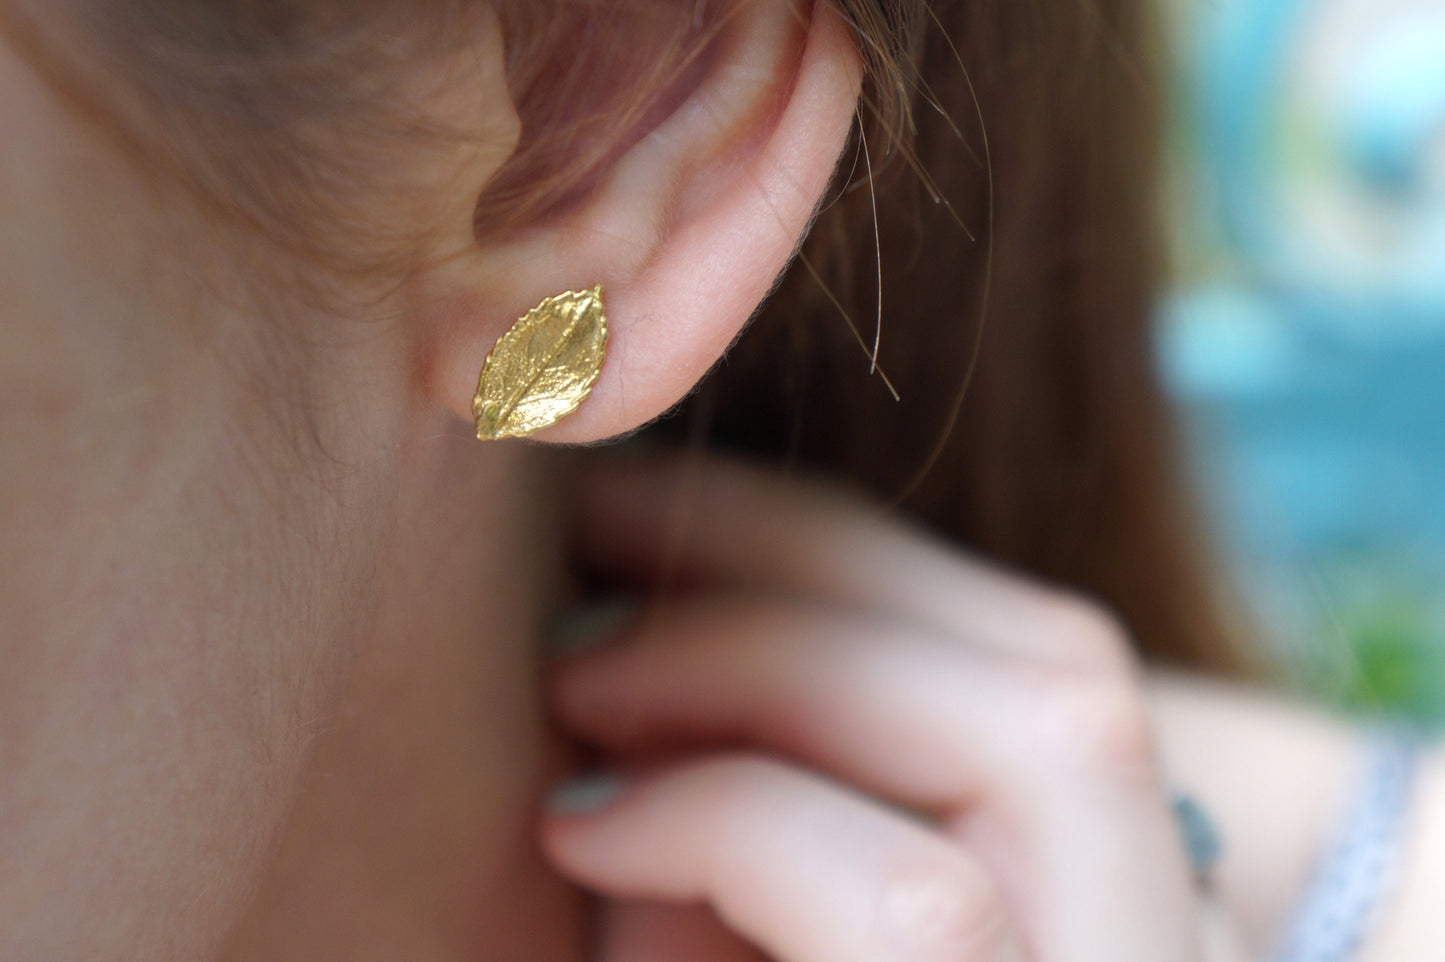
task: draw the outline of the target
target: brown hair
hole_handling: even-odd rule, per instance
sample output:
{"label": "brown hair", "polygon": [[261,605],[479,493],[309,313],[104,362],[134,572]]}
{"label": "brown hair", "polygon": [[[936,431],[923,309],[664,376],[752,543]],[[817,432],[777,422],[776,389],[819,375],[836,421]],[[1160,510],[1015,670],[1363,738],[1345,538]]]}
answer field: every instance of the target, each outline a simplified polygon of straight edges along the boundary
{"label": "brown hair", "polygon": [[[691,405],[718,442],[856,480],[963,545],[1101,599],[1122,618],[1143,651],[1156,660],[1238,674],[1258,670],[1235,635],[1180,462],[1169,404],[1155,374],[1151,321],[1164,270],[1159,183],[1162,139],[1161,48],[1145,0],[1054,2],[975,2],[885,4],[914,15],[895,48],[910,51],[907,80],[913,93],[911,164],[896,164],[890,175],[851,191],[820,218],[801,260],[746,336]],[[883,293],[879,368],[897,388],[898,401],[869,369],[879,303],[873,227],[875,203]],[[862,345],[840,313],[864,330]]]}
{"label": "brown hair", "polygon": [[[857,146],[861,159],[815,227],[806,249],[747,335],[663,434],[708,435],[718,444],[860,482],[959,542],[1102,599],[1121,616],[1147,654],[1177,663],[1237,670],[1242,658],[1228,638],[1175,455],[1168,409],[1153,375],[1149,321],[1160,276],[1158,52],[1146,0],[832,0],[853,26],[870,71]],[[95,44],[96,67],[127,77],[143,110],[98,100],[95,89],[37,53],[47,48],[18,0],[0,4],[0,20],[53,79],[116,124],[154,162],[156,138],[142,132],[164,128],[168,168],[273,243],[335,270],[374,273],[405,238],[385,235],[339,243],[353,193],[374,187],[365,168],[387,144],[464,133],[426,128],[394,102],[393,68],[443,44],[465,42],[480,7],[471,0],[439,0],[425,9],[392,0],[74,0],[58,5]],[[582,195],[687,72],[736,0],[630,0],[609,4],[513,0],[496,4],[507,40],[508,79],[524,128],[518,151],[476,205],[479,235],[533,222]],[[655,56],[577,38],[617,36],[647,37]],[[898,399],[870,369],[874,318],[882,324],[877,361]]]}

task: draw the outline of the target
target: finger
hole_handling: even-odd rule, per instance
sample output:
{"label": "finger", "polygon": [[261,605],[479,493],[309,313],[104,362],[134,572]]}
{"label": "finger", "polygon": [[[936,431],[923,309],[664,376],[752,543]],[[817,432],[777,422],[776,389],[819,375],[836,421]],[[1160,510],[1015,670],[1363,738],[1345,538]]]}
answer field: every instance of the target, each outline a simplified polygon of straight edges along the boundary
{"label": "finger", "polygon": [[580,547],[587,560],[624,577],[650,583],[659,580],[793,593],[856,608],[888,613],[901,620],[931,626],[1008,652],[1081,658],[1100,646],[1115,651],[1112,621],[1086,604],[977,560],[834,489],[810,485],[717,459],[699,461],[676,458],[626,461],[612,459],[589,466],[577,496],[576,514]]}
{"label": "finger", "polygon": [[1043,672],[1001,659],[984,657],[897,622],[777,599],[728,595],[659,603],[613,644],[563,659],[554,666],[550,692],[557,715],[572,732],[613,751],[632,754],[685,742],[743,739],[790,755],[900,804],[953,817],[990,794],[999,804],[1032,808],[1069,780],[1109,780],[1149,786],[1156,775],[1143,709],[1118,686],[1119,704],[1105,704],[1102,680]]}
{"label": "finger", "polygon": [[[1020,726],[1015,709],[1030,692],[1015,691],[1033,679],[995,660],[960,658],[951,646],[896,623],[775,599],[714,596],[652,605],[644,618],[611,644],[557,661],[549,692],[557,716],[571,732],[609,750],[631,756],[703,742],[739,739],[780,751],[899,804],[953,816],[978,799],[991,772],[1028,740],[1027,726],[1047,723],[1039,714],[1028,714]],[[996,794],[1027,802],[1039,796],[1038,784],[1015,785],[1011,777],[993,786]]]}
{"label": "finger", "polygon": [[989,874],[962,850],[907,818],[824,780],[773,761],[742,755],[713,758],[648,776],[597,814],[550,818],[544,828],[544,843],[557,866],[578,882],[617,898],[710,904],[727,925],[780,962],[1019,962],[1025,957]]}
{"label": "finger", "polygon": [[740,738],[814,766],[900,805],[937,812],[1001,875],[1006,893],[1057,959],[1085,958],[1079,947],[1139,939],[1139,958],[1168,959],[1159,949],[1192,903],[1186,858],[1160,784],[1145,707],[1127,678],[1048,672],[986,657],[895,624],[782,601],[729,598],[667,603],[626,642],[567,660],[557,670],[552,691],[558,713],[571,729],[612,750],[631,754],[678,738]]}

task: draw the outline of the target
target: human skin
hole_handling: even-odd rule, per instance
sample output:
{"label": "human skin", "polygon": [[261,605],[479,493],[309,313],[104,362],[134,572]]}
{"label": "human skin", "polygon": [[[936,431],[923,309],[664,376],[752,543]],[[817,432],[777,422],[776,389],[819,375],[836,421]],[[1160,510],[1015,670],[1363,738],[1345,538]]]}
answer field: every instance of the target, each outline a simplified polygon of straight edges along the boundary
{"label": "human skin", "polygon": [[[0,608],[0,766],[0,958],[208,959],[257,930],[242,918],[302,848],[307,879],[340,864],[328,893],[398,940],[416,927],[354,863],[384,864],[378,849],[352,855],[298,836],[319,786],[371,779],[423,782],[422,768],[448,785],[419,799],[418,820],[444,798],[458,836],[435,843],[470,864],[428,879],[468,911],[429,937],[456,953],[521,946],[510,958],[560,958],[570,893],[529,839],[541,786],[549,781],[534,653],[561,540],[547,536],[538,449],[476,444],[466,422],[477,371],[491,343],[541,297],[600,280],[608,286],[613,355],[587,406],[551,433],[555,440],[590,441],[635,428],[674,403],[717,359],[787,262],[829,180],[853,120],[860,75],[855,54],[836,21],[799,24],[786,4],[755,4],[719,37],[720,60],[568,218],[495,244],[473,237],[474,199],[515,148],[517,133],[495,24],[451,62],[419,64],[411,97],[442,125],[474,135],[462,145],[400,145],[371,172],[380,185],[351,216],[393,228],[396,262],[423,265],[403,277],[309,278],[339,295],[321,306],[277,281],[295,259],[225,220],[114,135],[114,122],[74,108],[0,30],[0,465]],[[362,790],[323,804],[322,824],[342,825],[340,811],[399,827],[403,799]],[[83,48],[45,4],[18,4],[61,50]],[[77,65],[76,78],[95,83],[96,58]]]}
{"label": "human skin", "polygon": [[[416,208],[374,214],[422,224],[415,253],[436,264],[359,324],[291,303],[263,316],[250,271],[273,252],[211,216],[72,109],[6,44],[0,49],[0,612],[0,957],[7,959],[489,958],[562,960],[585,957],[587,898],[570,883],[641,897],[668,932],[696,934],[723,960],[768,943],[788,962],[815,958],[806,928],[783,934],[748,917],[720,933],[705,914],[669,915],[663,885],[603,876],[625,862],[587,863],[585,834],[607,818],[547,822],[545,853],[535,830],[544,790],[571,768],[571,737],[606,741],[608,733],[574,715],[568,737],[547,728],[540,635],[561,590],[560,462],[543,448],[476,445],[464,419],[485,347],[538,297],[598,279],[609,280],[618,349],[592,401],[548,439],[586,442],[635,427],[671,404],[715,361],[785,263],[826,183],[852,116],[857,67],[839,36],[816,22],[805,38],[762,3],[734,36],[732,68],[718,73],[563,226],[488,246],[469,235],[470,202],[505,158],[515,133],[494,50],[481,49],[472,89],[440,84],[435,109],[492,136],[493,150],[406,158]],[[1350,736],[1282,709],[1250,712],[1229,697],[1159,686],[1163,763],[1211,796],[1232,834],[1282,846],[1268,861],[1254,848],[1232,868],[1231,894],[1288,889],[1329,817],[1331,790],[1266,790],[1199,746],[1237,725],[1280,733],[1275,747],[1317,787],[1343,781]],[[1134,870],[1156,869],[1177,926],[1125,932],[1118,950],[1186,954],[1197,946],[1178,850],[1162,837],[1160,775],[1128,803],[1152,815]],[[1038,919],[1000,917],[1000,948],[1052,951],[1038,933],[1067,924],[1057,899]],[[706,834],[719,808],[658,799],[658,816],[630,829]],[[1123,648],[1091,612],[1062,638],[1038,639],[1013,620],[1008,644]],[[1155,770],[1151,743],[1138,724],[1147,691],[1139,678],[1123,675],[1128,741],[1139,770]],[[891,829],[866,758],[860,759],[845,816]],[[981,581],[978,614],[1093,610],[1047,591],[1004,607]],[[601,495],[581,503],[597,526],[631,516]],[[1000,887],[993,864],[959,845],[954,856]],[[1261,931],[1278,919],[1253,901],[1233,900]],[[757,885],[790,864],[758,865]],[[683,858],[657,869],[697,871]]]}
{"label": "human skin", "polygon": [[[734,926],[770,948],[795,939],[818,902],[875,898],[891,889],[876,874],[846,868],[859,853],[916,866],[937,856],[937,837],[897,840],[899,810],[923,816],[990,869],[985,892],[939,879],[968,867],[934,863],[956,949],[919,958],[995,958],[984,948],[1002,937],[1001,914],[1039,959],[1123,958],[1169,910],[1169,841],[1150,851],[1131,882],[1127,854],[1161,826],[1150,810],[1166,784],[1191,790],[1217,821],[1228,844],[1201,925],[1200,959],[1266,958],[1308,876],[1313,857],[1333,829],[1358,763],[1359,735],[1339,720],[1259,690],[1140,670],[1117,623],[1088,601],[968,557],[846,493],[712,462],[603,463],[585,473],[576,511],[584,556],[624,583],[649,583],[659,567],[688,590],[647,603],[588,651],[564,657],[553,675],[552,698],[568,729],[606,750],[604,767],[625,774],[619,795],[598,812],[552,818],[547,827],[548,848],[569,873],[614,896],[609,959],[649,958],[654,943],[712,945],[722,959],[735,942],[714,918],[667,917],[644,902],[703,891]],[[1445,880],[1445,774],[1438,755],[1429,760],[1406,833],[1406,866],[1399,891],[1362,959],[1418,959],[1436,936],[1432,896]],[[809,947],[777,958],[915,957],[848,912],[817,914]],[[788,839],[815,805],[827,829],[821,849]],[[1142,958],[1169,958],[1167,937],[1142,949]],[[871,810],[850,804],[855,791],[885,803]],[[903,872],[902,887],[930,882]]]}

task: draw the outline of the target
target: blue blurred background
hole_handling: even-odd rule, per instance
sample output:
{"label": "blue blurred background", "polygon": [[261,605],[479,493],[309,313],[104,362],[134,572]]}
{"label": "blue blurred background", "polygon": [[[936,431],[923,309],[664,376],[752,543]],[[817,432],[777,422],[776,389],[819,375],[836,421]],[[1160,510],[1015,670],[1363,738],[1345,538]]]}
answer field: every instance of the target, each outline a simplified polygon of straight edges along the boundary
{"label": "blue blurred background", "polygon": [[1173,0],[1171,9],[1180,61],[1174,197],[1179,257],[1176,290],[1164,309],[1161,365],[1187,416],[1195,461],[1254,626],[1295,685],[1359,710],[1397,709],[1434,724],[1445,723],[1445,0]]}

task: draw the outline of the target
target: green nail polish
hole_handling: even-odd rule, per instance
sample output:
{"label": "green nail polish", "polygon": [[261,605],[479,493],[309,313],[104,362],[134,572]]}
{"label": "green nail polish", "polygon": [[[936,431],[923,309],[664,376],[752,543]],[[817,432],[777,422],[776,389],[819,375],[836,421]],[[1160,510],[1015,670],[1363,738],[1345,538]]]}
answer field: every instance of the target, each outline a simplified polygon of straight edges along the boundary
{"label": "green nail polish", "polygon": [[588,814],[601,810],[617,799],[626,787],[626,781],[618,776],[607,774],[595,774],[575,778],[560,784],[550,792],[547,798],[547,808],[554,815],[568,816]]}
{"label": "green nail polish", "polygon": [[578,607],[564,612],[556,618],[549,634],[547,649],[550,654],[558,656],[581,652],[607,641],[636,618],[640,609],[638,603],[629,599],[617,599]]}

